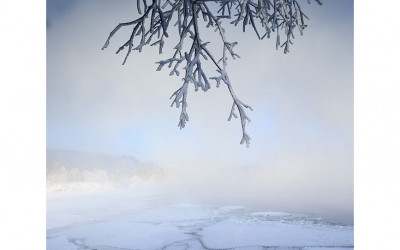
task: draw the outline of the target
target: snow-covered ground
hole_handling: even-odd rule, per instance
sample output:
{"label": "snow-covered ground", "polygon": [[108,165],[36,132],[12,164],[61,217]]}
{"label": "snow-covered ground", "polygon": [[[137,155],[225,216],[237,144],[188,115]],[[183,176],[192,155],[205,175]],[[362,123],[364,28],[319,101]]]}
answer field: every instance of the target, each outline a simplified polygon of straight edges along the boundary
{"label": "snow-covered ground", "polygon": [[170,204],[163,202],[167,197],[155,191],[144,194],[143,190],[132,190],[89,193],[76,193],[56,192],[48,193],[47,204],[47,250],[80,249],[114,250],[121,249],[271,249],[353,249],[353,227],[330,223],[322,219],[307,215],[260,211],[240,206],[213,207],[187,204]]}

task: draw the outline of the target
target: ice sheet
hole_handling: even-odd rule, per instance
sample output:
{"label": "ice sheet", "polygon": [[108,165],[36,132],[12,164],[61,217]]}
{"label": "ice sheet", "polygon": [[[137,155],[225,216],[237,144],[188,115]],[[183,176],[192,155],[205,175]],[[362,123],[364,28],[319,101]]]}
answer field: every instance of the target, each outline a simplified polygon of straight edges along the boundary
{"label": "ice sheet", "polygon": [[231,206],[215,207],[185,203],[171,204],[161,202],[160,195],[152,193],[136,193],[132,190],[128,192],[117,192],[64,195],[48,195],[47,204],[47,250],[76,249],[92,249],[105,250],[128,249],[177,249],[289,249],[316,250],[327,249],[353,249],[353,227],[331,223],[320,218],[307,215],[283,213],[272,211],[259,211],[235,204]]}

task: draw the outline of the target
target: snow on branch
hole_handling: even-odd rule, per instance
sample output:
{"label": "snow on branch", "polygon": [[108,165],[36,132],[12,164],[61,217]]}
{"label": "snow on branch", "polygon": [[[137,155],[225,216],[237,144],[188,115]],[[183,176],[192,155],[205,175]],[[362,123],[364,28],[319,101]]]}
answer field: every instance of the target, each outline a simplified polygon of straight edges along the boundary
{"label": "snow on branch", "polygon": [[[258,39],[270,38],[272,33],[276,32],[276,49],[283,47],[285,53],[289,52],[289,46],[293,44],[294,30],[298,30],[301,35],[307,26],[305,22],[308,18],[301,8],[300,0],[150,0],[137,0],[137,10],[140,17],[132,21],[118,24],[110,33],[102,49],[108,48],[112,37],[122,28],[131,28],[132,32],[127,41],[117,50],[117,54],[126,49],[126,54],[122,64],[126,63],[128,57],[133,50],[141,51],[145,45],[158,46],[161,55],[163,48],[172,20],[176,21],[172,26],[177,29],[179,36],[179,41],[174,48],[172,54],[169,58],[157,62],[158,66],[157,71],[166,66],[171,69],[170,74],[179,76],[181,70],[185,72],[182,86],[172,94],[171,99],[173,99],[171,106],[182,107],[178,125],[181,129],[185,127],[186,123],[189,119],[187,112],[187,96],[189,84],[193,84],[195,91],[199,89],[206,91],[211,88],[209,80],[215,80],[218,88],[222,81],[227,87],[231,95],[233,102],[228,120],[239,117],[235,112],[236,108],[241,121],[242,135],[241,144],[246,143],[247,148],[250,143],[250,137],[246,131],[246,123],[251,121],[246,113],[246,109],[253,110],[250,106],[242,102],[236,96],[226,70],[228,54],[234,59],[241,57],[233,50],[237,42],[230,42],[226,40],[223,26],[223,20],[229,20],[230,24],[241,25],[244,33],[247,26],[254,31]],[[201,38],[201,31],[199,27],[199,22],[205,24],[206,28],[214,28],[221,38],[222,48],[222,58],[215,58],[207,46],[210,42],[203,42]],[[206,61],[215,66],[217,72],[217,76],[208,77],[201,64]],[[184,49],[184,42],[188,43],[188,49]],[[322,5],[322,0],[315,0],[318,4]],[[281,45],[281,33],[284,37]],[[311,0],[306,0],[309,4]]]}

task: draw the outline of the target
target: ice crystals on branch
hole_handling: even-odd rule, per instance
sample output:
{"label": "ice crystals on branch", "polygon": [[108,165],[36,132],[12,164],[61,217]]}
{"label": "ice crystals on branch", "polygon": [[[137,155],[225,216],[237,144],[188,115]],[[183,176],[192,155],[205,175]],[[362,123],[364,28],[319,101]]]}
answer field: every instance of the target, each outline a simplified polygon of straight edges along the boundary
{"label": "ice crystals on branch", "polygon": [[[173,99],[171,105],[181,109],[178,126],[183,129],[189,119],[187,111],[187,103],[188,85],[193,84],[195,91],[199,89],[206,91],[211,88],[209,79],[216,81],[216,87],[220,86],[222,81],[226,85],[231,95],[233,102],[228,120],[240,117],[242,132],[241,144],[245,143],[249,146],[251,137],[246,133],[246,123],[251,121],[245,111],[252,108],[238,99],[234,91],[226,70],[228,52],[233,59],[241,57],[233,51],[238,42],[229,42],[225,37],[225,31],[221,24],[223,20],[231,20],[230,23],[236,26],[241,24],[244,32],[249,24],[259,39],[270,38],[271,34],[276,31],[276,49],[284,46],[284,53],[289,52],[289,46],[294,38],[294,29],[298,29],[301,35],[307,26],[304,20],[308,18],[302,10],[298,0],[150,0],[137,0],[137,9],[140,17],[132,21],[118,24],[110,34],[102,49],[107,48],[111,39],[120,28],[129,27],[133,30],[128,40],[117,50],[117,54],[127,48],[123,64],[125,64],[132,50],[137,50],[141,52],[144,45],[159,46],[159,53],[161,54],[172,20],[176,20],[173,25],[178,31],[179,41],[173,50],[172,56],[167,59],[159,61],[157,71],[162,69],[166,65],[171,69],[170,74],[179,76],[181,71],[185,72],[182,86],[172,94],[171,99]],[[216,59],[207,47],[208,42],[202,42],[199,22],[203,22],[207,28],[213,27],[220,35],[222,46],[222,57]],[[208,77],[201,65],[206,61],[215,66],[218,76]],[[285,41],[281,45],[281,33],[284,33]],[[184,41],[189,43],[188,49],[184,49]],[[321,5],[322,0],[314,0]],[[211,8],[212,5],[218,5],[217,8]],[[237,108],[238,114],[234,113]],[[312,0],[307,0],[309,4]]]}

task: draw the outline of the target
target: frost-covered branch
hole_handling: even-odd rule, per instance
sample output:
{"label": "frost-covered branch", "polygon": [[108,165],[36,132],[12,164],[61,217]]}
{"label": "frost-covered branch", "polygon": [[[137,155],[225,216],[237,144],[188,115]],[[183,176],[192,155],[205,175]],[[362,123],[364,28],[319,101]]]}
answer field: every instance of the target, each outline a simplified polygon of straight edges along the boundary
{"label": "frost-covered branch", "polygon": [[[138,50],[140,53],[145,45],[158,46],[161,55],[173,19],[174,21],[173,27],[177,29],[179,36],[171,57],[157,62],[158,66],[157,71],[166,66],[171,69],[170,74],[180,76],[180,71],[184,70],[185,75],[182,86],[173,93],[171,106],[182,107],[178,126],[183,129],[189,119],[187,112],[187,97],[189,84],[193,84],[195,91],[199,89],[206,91],[211,88],[209,79],[215,80],[218,88],[222,80],[227,87],[233,100],[229,121],[233,117],[237,118],[236,108],[240,118],[242,130],[241,145],[245,142],[248,147],[251,139],[246,130],[246,121],[251,122],[245,111],[252,108],[237,98],[230,81],[226,70],[228,57],[228,52],[233,59],[241,57],[233,50],[237,42],[228,42],[225,37],[225,31],[223,27],[224,20],[229,20],[230,24],[241,25],[244,33],[249,25],[259,39],[270,38],[271,34],[276,31],[276,50],[284,46],[284,53],[289,52],[289,47],[293,42],[295,28],[302,35],[306,27],[305,20],[309,18],[304,13],[298,0],[150,0],[137,0],[137,10],[140,17],[132,21],[118,24],[108,37],[102,49],[108,48],[112,37],[122,28],[130,27],[132,31],[127,41],[117,50],[117,54],[126,48],[126,53],[123,63],[124,65],[132,50]],[[204,24],[206,28],[214,28],[221,38],[222,48],[222,58],[215,58],[215,53],[207,48],[208,42],[202,42],[199,23]],[[218,75],[209,77],[201,65],[206,61],[214,65]],[[281,45],[281,34],[284,34],[284,41]],[[322,0],[315,0],[318,4],[322,4]],[[309,4],[311,0],[306,0]]]}

